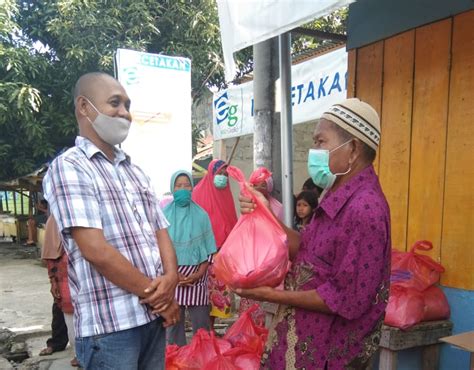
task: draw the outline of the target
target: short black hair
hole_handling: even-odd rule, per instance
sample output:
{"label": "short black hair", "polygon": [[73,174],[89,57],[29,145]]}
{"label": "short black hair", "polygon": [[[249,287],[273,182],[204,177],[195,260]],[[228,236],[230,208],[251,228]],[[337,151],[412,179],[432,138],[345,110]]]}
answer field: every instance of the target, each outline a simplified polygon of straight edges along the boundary
{"label": "short black hair", "polygon": [[312,179],[313,178],[309,178],[303,183],[302,190],[305,191],[312,191],[317,193],[318,195],[318,196],[322,194],[323,189],[315,184],[314,183]]}

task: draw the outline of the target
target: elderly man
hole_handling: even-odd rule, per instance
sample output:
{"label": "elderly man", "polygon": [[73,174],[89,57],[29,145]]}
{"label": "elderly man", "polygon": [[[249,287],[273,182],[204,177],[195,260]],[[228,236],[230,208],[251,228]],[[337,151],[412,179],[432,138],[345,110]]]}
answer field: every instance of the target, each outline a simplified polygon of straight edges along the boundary
{"label": "elderly man", "polygon": [[[272,326],[263,359],[263,368],[275,370],[286,369],[364,369],[369,368],[372,356],[377,349],[388,293],[389,282],[390,238],[390,219],[389,208],[372,165],[380,139],[380,128],[379,117],[373,108],[358,99],[348,99],[333,106],[323,115],[314,132],[314,149],[309,150],[308,171],[314,183],[324,189],[325,193],[312,221],[301,235],[285,227],[293,263],[285,281],[285,290],[277,290],[267,287],[235,291],[242,296],[281,304]],[[242,212],[251,212],[255,206],[249,199],[240,196]]]}
{"label": "elderly man", "polygon": [[53,161],[43,183],[45,196],[65,240],[65,247],[69,261],[69,282],[73,303],[78,361],[87,369],[106,368],[115,369],[164,369],[165,326],[174,325],[179,318],[179,307],[174,300],[174,291],[178,280],[176,257],[166,229],[168,224],[160,209],[149,179],[116,145],[126,139],[131,122],[130,101],[121,83],[105,73],[89,73],[79,78],[74,91],[75,113],[79,128],[79,134],[73,147]]}

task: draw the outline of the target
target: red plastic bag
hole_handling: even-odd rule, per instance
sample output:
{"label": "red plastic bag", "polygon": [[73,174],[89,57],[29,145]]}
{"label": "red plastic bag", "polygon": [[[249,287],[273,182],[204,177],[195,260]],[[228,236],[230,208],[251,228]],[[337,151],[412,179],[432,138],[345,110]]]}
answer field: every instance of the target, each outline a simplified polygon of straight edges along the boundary
{"label": "red plastic bag", "polygon": [[240,370],[258,370],[260,367],[261,356],[259,356],[253,353],[244,353],[234,358],[234,363],[236,367]]}
{"label": "red plastic bag", "polygon": [[450,308],[446,297],[443,291],[437,286],[432,286],[427,289],[423,292],[424,306],[424,313],[422,321],[426,321],[441,320],[449,318],[450,314]]}
{"label": "red plastic bag", "polygon": [[392,251],[391,282],[391,286],[396,286],[408,288],[413,288],[421,292],[439,281],[440,273],[444,272],[443,266],[436,262],[429,256],[416,253],[417,250],[424,251],[430,251],[433,247],[431,242],[423,240],[415,243],[409,252]]}
{"label": "red plastic bag", "polygon": [[232,360],[224,355],[218,354],[202,369],[209,370],[241,370],[235,365],[234,365]]}
{"label": "red plastic bag", "polygon": [[389,298],[384,322],[390,326],[406,329],[422,321],[424,314],[424,301],[422,293],[415,289],[411,288],[406,288],[398,286],[391,286]]}
{"label": "red plastic bag", "polygon": [[204,369],[209,370],[241,370],[235,366],[231,358],[224,356],[218,341],[215,337],[214,332],[211,332],[211,337],[214,341],[216,355],[205,365]]}
{"label": "red plastic bag", "polygon": [[217,355],[217,349],[222,353],[231,349],[232,345],[225,339],[215,338],[213,331],[210,333],[200,328],[193,337],[191,343],[185,346],[181,347],[174,359],[174,363],[179,369],[186,370],[190,370],[207,368],[207,366]]}
{"label": "red plastic bag", "polygon": [[165,368],[168,370],[178,370],[179,368],[175,363],[175,359],[178,353],[180,348],[178,345],[172,344],[166,346],[165,357]]}
{"label": "red plastic bag", "polygon": [[245,178],[242,172],[236,167],[230,166],[227,169],[228,174],[238,182],[243,193],[253,199],[257,206],[254,212],[242,215],[224,243],[216,257],[213,266],[216,277],[231,288],[253,288],[261,286],[267,286],[276,287],[282,282],[286,274],[289,260],[286,234],[270,211],[252,194],[245,188]]}
{"label": "red plastic bag", "polygon": [[[254,323],[251,316],[252,312],[258,309],[258,305],[255,304],[244,312],[236,322],[228,329],[223,338],[229,341],[233,347],[238,347],[244,351],[242,352],[252,353],[261,358],[268,334],[268,329],[259,326]],[[237,354],[238,352],[232,352],[228,351],[224,354]]]}

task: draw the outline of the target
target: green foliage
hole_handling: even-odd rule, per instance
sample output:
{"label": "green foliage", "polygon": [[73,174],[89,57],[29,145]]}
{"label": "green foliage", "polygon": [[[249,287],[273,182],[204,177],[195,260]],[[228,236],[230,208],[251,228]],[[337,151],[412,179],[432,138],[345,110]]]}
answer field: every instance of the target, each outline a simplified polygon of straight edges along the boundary
{"label": "green foliage", "polygon": [[[313,21],[302,26],[304,28],[345,35],[347,31],[348,6],[337,10],[326,16]],[[312,37],[304,35],[300,35],[295,37],[292,44],[292,51],[296,53],[303,51],[306,49],[313,49],[319,46],[319,45],[325,41],[318,40]]]}
{"label": "green foliage", "polygon": [[54,140],[49,139],[57,130],[57,123],[51,121],[44,113],[51,109],[51,102],[47,95],[49,81],[45,79],[50,69],[50,64],[47,58],[36,50],[30,40],[21,32],[17,21],[19,10],[15,2],[11,0],[4,0],[0,10],[0,172],[0,179],[6,179],[32,171],[37,165],[55,153]]}
{"label": "green foliage", "polygon": [[9,179],[32,171],[36,166],[49,159],[63,147],[72,145],[76,130],[70,91],[79,76],[89,71],[101,71],[114,74],[114,54],[117,48],[126,48],[148,52],[187,57],[192,60],[192,80],[193,96],[198,97],[204,87],[211,85],[222,86],[224,82],[217,8],[214,0],[191,1],[187,0],[37,0],[28,2],[9,0],[0,0],[0,105],[0,179]]}
{"label": "green foliage", "polygon": [[[10,179],[34,170],[36,166],[48,160],[64,147],[72,145],[76,130],[71,93],[72,87],[80,75],[93,71],[114,72],[114,54],[117,48],[126,48],[148,52],[187,57],[192,60],[192,80],[193,98],[198,98],[206,86],[225,87],[216,0],[36,0],[32,1],[0,0],[0,179]],[[310,27],[339,32],[339,19],[346,19],[336,14],[334,19],[330,18],[315,22]],[[241,76],[252,64],[251,47],[236,54]],[[200,139],[200,131],[195,127],[193,134],[195,145]],[[313,41],[300,38],[294,44],[303,46]]]}

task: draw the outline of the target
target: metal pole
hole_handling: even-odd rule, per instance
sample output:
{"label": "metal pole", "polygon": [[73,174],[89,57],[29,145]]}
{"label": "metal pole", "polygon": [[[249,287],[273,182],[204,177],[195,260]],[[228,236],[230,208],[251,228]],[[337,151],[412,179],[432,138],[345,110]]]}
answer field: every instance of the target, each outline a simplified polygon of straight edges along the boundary
{"label": "metal pole", "polygon": [[292,133],[292,116],[291,93],[291,37],[289,32],[279,36],[279,49],[280,71],[281,95],[281,152],[282,174],[282,199],[284,207],[284,222],[288,227],[292,227],[293,217],[293,156]]}
{"label": "metal pole", "polygon": [[254,148],[253,153],[254,165],[254,169],[264,166],[274,173],[272,157],[272,149],[273,145],[272,140],[273,122],[275,110],[275,78],[278,73],[275,69],[277,48],[277,38],[272,38],[259,43],[253,46],[254,64],[254,81],[253,85],[254,93],[254,133],[253,138]]}

